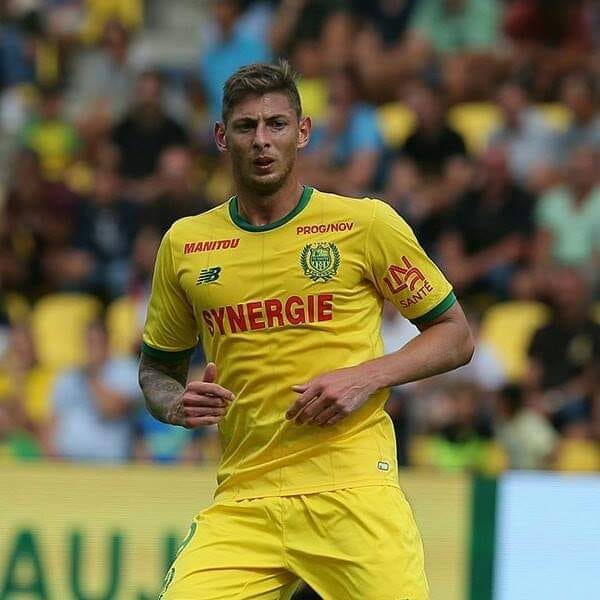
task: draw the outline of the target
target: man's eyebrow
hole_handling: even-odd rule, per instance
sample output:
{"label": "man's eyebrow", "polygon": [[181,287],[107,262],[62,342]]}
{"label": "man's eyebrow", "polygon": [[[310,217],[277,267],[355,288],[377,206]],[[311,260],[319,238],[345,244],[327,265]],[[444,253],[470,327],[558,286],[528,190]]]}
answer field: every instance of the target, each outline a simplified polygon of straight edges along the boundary
{"label": "man's eyebrow", "polygon": [[235,124],[256,123],[258,119],[248,116],[244,116],[246,117],[239,117],[233,120],[233,124]]}
{"label": "man's eyebrow", "polygon": [[[259,120],[255,117],[249,116],[242,116],[233,120],[233,124],[255,123]],[[270,121],[278,119],[289,119],[289,116],[284,113],[278,113],[276,114],[270,115],[264,118],[266,121]]]}

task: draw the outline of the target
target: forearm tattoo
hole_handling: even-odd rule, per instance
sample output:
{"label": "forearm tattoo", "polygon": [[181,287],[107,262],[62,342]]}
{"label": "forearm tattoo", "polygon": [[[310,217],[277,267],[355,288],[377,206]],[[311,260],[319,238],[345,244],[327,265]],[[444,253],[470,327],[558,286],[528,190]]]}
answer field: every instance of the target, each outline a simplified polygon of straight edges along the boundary
{"label": "forearm tattoo", "polygon": [[158,420],[166,422],[167,414],[172,403],[183,391],[186,385],[190,358],[186,357],[174,363],[167,363],[161,362],[142,353],[139,368],[139,383],[145,397],[148,410]]}

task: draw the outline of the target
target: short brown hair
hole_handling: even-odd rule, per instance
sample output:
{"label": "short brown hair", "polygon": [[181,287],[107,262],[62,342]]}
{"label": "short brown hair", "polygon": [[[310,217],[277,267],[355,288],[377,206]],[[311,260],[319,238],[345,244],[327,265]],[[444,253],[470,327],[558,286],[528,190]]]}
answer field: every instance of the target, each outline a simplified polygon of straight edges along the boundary
{"label": "short brown hair", "polygon": [[289,63],[280,59],[277,64],[257,63],[242,67],[229,77],[223,88],[222,118],[225,123],[235,105],[248,95],[261,95],[271,92],[282,92],[288,96],[299,120],[302,114],[301,102],[296,83],[296,75]]}

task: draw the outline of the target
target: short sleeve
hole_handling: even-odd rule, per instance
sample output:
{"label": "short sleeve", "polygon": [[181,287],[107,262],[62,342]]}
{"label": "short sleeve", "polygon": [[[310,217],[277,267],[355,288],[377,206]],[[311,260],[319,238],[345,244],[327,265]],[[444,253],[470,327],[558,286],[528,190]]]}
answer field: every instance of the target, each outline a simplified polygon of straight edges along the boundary
{"label": "short sleeve", "polygon": [[367,276],[382,296],[394,304],[405,318],[417,325],[423,325],[439,317],[456,302],[456,298],[448,281],[420,245],[408,224],[389,205],[374,199],[374,208],[372,220],[366,241]]}
{"label": "short sleeve", "polygon": [[149,355],[162,360],[176,360],[183,356],[192,355],[198,341],[198,327],[192,307],[180,285],[175,271],[169,230],[163,238],[158,251],[154,271],[151,294],[143,336],[142,351]]}

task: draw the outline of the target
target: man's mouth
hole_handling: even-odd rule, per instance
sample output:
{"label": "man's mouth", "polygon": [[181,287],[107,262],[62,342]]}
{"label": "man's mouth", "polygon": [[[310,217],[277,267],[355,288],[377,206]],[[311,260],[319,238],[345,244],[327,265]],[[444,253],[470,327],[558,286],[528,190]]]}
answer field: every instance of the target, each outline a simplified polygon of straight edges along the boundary
{"label": "man's mouth", "polygon": [[253,164],[257,167],[261,169],[266,169],[271,166],[274,162],[274,159],[269,157],[259,157],[255,159],[254,158]]}

